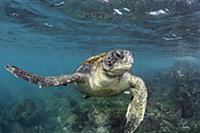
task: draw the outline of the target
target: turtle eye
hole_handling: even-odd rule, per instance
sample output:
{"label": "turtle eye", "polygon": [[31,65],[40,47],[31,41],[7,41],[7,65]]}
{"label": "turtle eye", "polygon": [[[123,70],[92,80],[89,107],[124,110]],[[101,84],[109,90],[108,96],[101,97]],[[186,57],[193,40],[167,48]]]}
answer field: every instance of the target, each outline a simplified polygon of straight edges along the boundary
{"label": "turtle eye", "polygon": [[122,59],[124,58],[124,54],[122,53],[116,52],[115,54],[117,58]]}
{"label": "turtle eye", "polygon": [[116,51],[116,56],[120,58],[122,56],[117,52]]}

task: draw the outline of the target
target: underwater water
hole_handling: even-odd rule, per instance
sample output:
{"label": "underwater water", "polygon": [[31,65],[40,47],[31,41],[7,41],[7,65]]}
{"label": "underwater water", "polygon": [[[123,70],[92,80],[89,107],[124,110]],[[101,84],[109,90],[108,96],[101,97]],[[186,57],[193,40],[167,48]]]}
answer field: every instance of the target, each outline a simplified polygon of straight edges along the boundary
{"label": "underwater water", "polygon": [[141,133],[145,133],[149,132],[154,133],[200,133],[200,19],[200,0],[103,0],[22,0],[0,0],[0,133],[75,133],[79,132],[84,133],[119,133],[123,132],[124,120],[126,110],[129,100],[126,96],[122,95],[111,98],[98,98],[84,99],[82,94],[75,90],[73,85],[61,87],[52,87],[44,89],[40,89],[36,86],[15,78],[4,69],[5,64],[14,64],[30,72],[43,75],[59,75],[69,73],[73,73],[82,62],[92,56],[114,49],[127,49],[134,53],[135,62],[132,69],[133,73],[143,78],[146,83],[149,94],[147,108],[144,120],[140,125],[136,132]]}

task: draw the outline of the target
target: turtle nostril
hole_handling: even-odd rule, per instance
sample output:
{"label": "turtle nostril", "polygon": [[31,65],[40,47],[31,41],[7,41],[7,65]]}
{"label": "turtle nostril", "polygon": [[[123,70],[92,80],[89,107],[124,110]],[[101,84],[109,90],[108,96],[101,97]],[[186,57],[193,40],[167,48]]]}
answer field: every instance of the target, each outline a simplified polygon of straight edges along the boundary
{"label": "turtle nostril", "polygon": [[119,58],[122,59],[124,58],[124,55],[123,55]]}
{"label": "turtle nostril", "polygon": [[107,65],[110,67],[113,66],[111,63]]}

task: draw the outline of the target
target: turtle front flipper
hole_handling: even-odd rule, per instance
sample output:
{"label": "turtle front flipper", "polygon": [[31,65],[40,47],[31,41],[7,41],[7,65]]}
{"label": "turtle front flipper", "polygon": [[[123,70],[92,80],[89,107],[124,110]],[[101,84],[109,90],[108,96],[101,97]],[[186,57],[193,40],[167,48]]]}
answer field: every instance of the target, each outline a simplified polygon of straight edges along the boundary
{"label": "turtle front flipper", "polygon": [[76,73],[69,75],[53,76],[48,76],[48,77],[36,75],[34,74],[32,74],[21,69],[13,65],[6,65],[5,69],[9,71],[11,73],[18,78],[22,79],[29,82],[36,84],[41,88],[41,87],[58,86],[62,86],[62,85],[64,86],[72,82],[77,81],[84,81],[84,75],[80,73]]}
{"label": "turtle front flipper", "polygon": [[133,98],[129,104],[128,107],[126,115],[127,121],[125,127],[125,133],[134,133],[137,128],[142,121],[143,121],[146,108],[147,98],[147,89],[143,80],[140,78],[132,75],[130,79],[130,83],[132,87],[131,90],[131,94],[133,97]]}

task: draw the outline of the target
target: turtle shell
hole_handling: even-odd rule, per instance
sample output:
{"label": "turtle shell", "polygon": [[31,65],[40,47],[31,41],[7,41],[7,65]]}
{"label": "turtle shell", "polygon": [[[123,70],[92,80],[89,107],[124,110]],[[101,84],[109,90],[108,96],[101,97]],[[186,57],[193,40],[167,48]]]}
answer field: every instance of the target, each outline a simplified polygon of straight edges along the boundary
{"label": "turtle shell", "polygon": [[97,67],[100,62],[105,59],[105,58],[107,54],[108,53],[101,53],[101,54],[93,56],[89,58],[83,63],[82,63],[78,69],[77,68],[76,72],[85,73],[90,73],[92,69],[93,68]]}

